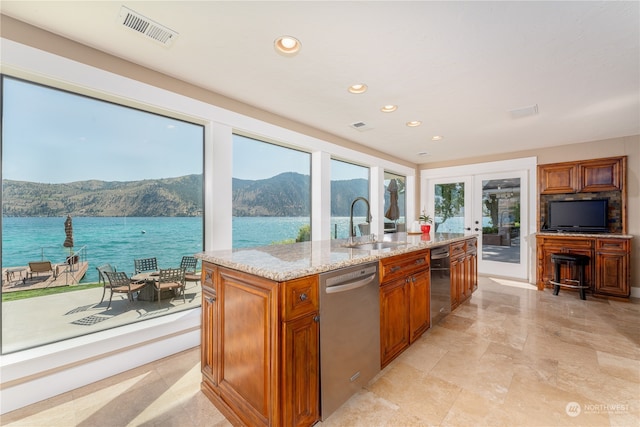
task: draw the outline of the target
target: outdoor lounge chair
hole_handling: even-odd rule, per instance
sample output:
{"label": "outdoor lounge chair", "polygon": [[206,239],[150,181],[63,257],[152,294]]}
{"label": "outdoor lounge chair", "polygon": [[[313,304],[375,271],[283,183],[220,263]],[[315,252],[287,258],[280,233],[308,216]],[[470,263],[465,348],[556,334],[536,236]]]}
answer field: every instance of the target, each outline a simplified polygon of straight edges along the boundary
{"label": "outdoor lounge chair", "polygon": [[138,274],[142,272],[154,271],[158,271],[157,260],[154,256],[154,258],[136,259],[134,261],[134,269],[135,273],[133,274]]}
{"label": "outdoor lounge chair", "polygon": [[33,262],[29,262],[29,270],[27,273],[31,279],[34,273],[38,274],[40,273],[46,273],[51,272],[54,278],[58,277],[57,276],[57,266],[53,266],[50,261],[37,261]]}
{"label": "outdoor lounge chair", "polygon": [[185,277],[184,275],[185,284],[186,286],[186,282],[196,282],[194,283],[200,282],[201,278],[200,274],[197,273],[197,265],[198,261],[196,257],[190,256],[183,256],[182,258],[180,267],[185,269]]}
{"label": "outdoor lounge chair", "polygon": [[147,285],[143,282],[134,282],[123,272],[115,272],[105,271],[104,273],[108,279],[110,292],[111,291],[109,303],[107,310],[109,310],[112,299],[114,293],[126,293],[129,301],[133,301],[133,294]]}
{"label": "outdoor lounge chair", "polygon": [[169,289],[173,290],[177,297],[176,290],[181,290],[184,302],[186,303],[185,292],[185,270],[182,268],[172,268],[168,269],[160,269],[158,280],[154,284],[158,293],[158,303],[160,302],[162,290]]}

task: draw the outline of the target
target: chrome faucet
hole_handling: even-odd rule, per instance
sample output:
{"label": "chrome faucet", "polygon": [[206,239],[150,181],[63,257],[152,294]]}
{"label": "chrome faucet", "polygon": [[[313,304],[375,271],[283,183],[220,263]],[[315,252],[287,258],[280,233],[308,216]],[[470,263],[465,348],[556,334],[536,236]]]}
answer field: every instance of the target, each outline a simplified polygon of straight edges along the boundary
{"label": "chrome faucet", "polygon": [[366,198],[362,197],[358,197],[352,201],[350,210],[349,233],[349,244],[353,244],[355,235],[355,231],[353,221],[354,207],[357,201],[360,200],[364,201],[367,207],[367,223],[371,224],[370,223],[372,218],[371,217],[370,206],[369,202]]}

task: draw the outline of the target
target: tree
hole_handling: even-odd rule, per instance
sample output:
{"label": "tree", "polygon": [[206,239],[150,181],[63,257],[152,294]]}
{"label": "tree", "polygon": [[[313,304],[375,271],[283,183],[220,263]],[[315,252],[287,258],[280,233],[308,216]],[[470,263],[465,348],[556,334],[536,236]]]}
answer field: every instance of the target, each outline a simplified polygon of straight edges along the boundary
{"label": "tree", "polygon": [[435,187],[435,208],[434,217],[442,219],[439,221],[435,220],[435,231],[437,232],[440,225],[446,222],[450,218],[463,214],[464,210],[464,183],[451,183],[447,184],[437,184]]}

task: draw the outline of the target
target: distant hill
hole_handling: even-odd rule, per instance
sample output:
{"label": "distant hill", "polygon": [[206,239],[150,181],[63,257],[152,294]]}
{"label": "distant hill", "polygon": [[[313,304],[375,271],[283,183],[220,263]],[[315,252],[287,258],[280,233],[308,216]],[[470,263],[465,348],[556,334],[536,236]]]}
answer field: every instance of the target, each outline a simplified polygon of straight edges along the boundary
{"label": "distant hill", "polygon": [[[3,180],[2,208],[4,216],[12,217],[73,216],[129,216],[133,217],[198,216],[202,214],[202,175],[189,175],[183,177],[125,182],[92,180],[61,184],[46,184],[23,181]],[[293,173],[284,173],[264,180],[247,180],[233,179],[233,216],[306,216],[310,214],[310,176]],[[359,195],[367,192],[367,181],[362,179],[332,182],[332,204],[337,207],[331,211],[334,216],[348,216],[351,202]],[[357,203],[355,215],[364,216],[366,211],[363,203]]]}

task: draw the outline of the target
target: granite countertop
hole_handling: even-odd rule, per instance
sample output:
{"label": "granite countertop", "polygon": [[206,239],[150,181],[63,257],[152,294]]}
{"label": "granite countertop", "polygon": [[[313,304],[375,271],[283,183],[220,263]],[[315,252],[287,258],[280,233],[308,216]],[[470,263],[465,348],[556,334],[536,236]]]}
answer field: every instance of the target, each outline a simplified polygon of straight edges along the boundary
{"label": "granite countertop", "polygon": [[567,237],[575,237],[598,238],[609,238],[628,239],[632,239],[633,235],[616,234],[598,233],[588,233],[566,232],[557,232],[544,231],[540,232],[537,232],[536,235],[544,236]]}
{"label": "granite countertop", "polygon": [[381,249],[367,249],[346,247],[347,239],[317,241],[228,250],[206,251],[195,254],[197,258],[219,265],[276,281],[284,281],[377,260],[386,257],[444,245],[457,241],[468,239],[476,234],[448,233],[437,233],[433,235],[414,235],[406,233],[384,234],[382,241],[387,242],[395,242],[394,246]]}

